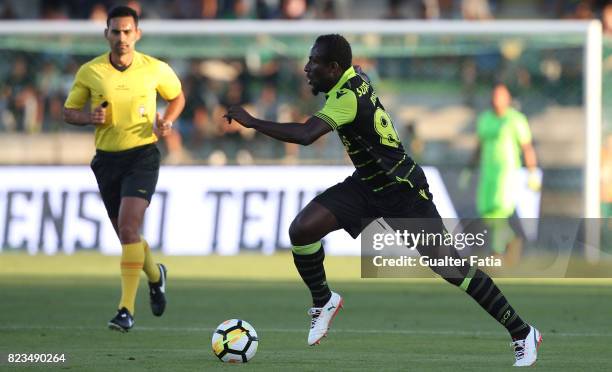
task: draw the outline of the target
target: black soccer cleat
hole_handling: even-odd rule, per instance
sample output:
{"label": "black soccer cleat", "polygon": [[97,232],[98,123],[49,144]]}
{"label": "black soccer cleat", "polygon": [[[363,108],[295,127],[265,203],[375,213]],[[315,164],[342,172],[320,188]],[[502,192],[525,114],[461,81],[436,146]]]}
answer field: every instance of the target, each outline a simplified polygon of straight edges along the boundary
{"label": "black soccer cleat", "polygon": [[166,305],[165,291],[167,272],[165,265],[161,264],[157,264],[160,271],[160,278],[158,282],[154,283],[149,282],[150,296],[150,302],[152,313],[156,316],[160,316],[164,313]]}
{"label": "black soccer cleat", "polygon": [[118,331],[124,333],[128,332],[132,328],[134,324],[134,320],[132,316],[127,308],[123,307],[123,308],[119,309],[117,313],[108,323],[109,329]]}

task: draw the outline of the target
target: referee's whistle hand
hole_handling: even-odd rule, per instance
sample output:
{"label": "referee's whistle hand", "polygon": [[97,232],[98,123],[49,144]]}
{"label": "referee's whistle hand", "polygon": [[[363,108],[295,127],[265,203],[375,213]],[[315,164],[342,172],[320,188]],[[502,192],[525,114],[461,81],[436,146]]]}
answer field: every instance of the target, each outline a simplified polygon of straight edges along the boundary
{"label": "referee's whistle hand", "polygon": [[95,108],[90,114],[90,122],[95,125],[103,125],[105,122],[106,110],[106,106],[107,108],[108,104],[105,100],[104,102]]}
{"label": "referee's whistle hand", "polygon": [[156,113],[156,122],[155,126],[156,130],[156,134],[161,137],[165,137],[169,135],[172,129],[172,127],[173,123],[171,121],[163,119],[160,113],[158,113],[160,112]]}

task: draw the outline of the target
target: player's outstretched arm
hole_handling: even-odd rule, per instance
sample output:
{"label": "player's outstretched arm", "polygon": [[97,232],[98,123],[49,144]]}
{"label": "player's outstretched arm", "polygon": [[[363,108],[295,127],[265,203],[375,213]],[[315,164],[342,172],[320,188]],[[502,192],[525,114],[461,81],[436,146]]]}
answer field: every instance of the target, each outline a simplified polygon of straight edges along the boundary
{"label": "player's outstretched arm", "polygon": [[319,118],[314,116],[310,118],[304,123],[280,123],[262,120],[255,118],[240,106],[231,106],[225,116],[229,124],[233,119],[245,127],[254,129],[264,134],[281,141],[303,145],[309,145],[323,135],[331,131],[331,127],[325,122]]}

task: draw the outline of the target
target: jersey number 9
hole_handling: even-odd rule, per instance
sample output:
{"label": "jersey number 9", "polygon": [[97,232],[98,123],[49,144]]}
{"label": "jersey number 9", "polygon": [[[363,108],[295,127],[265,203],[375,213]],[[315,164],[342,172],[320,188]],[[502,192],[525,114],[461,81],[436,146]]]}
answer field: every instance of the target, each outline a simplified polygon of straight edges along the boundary
{"label": "jersey number 9", "polygon": [[400,143],[399,137],[394,127],[391,119],[388,113],[381,108],[378,108],[375,113],[374,118],[374,124],[376,132],[380,135],[380,143],[391,147],[398,148]]}

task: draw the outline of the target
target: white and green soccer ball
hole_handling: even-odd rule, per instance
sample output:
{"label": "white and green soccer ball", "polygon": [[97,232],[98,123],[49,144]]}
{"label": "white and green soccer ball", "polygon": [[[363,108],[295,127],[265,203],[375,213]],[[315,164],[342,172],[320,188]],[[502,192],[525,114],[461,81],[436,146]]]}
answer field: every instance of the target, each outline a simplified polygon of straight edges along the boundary
{"label": "white and green soccer ball", "polygon": [[220,324],[214,332],[212,338],[212,348],[215,355],[223,362],[236,363],[245,363],[252,359],[256,352],[258,345],[258,337],[254,328],[246,321],[238,319],[229,319]]}

